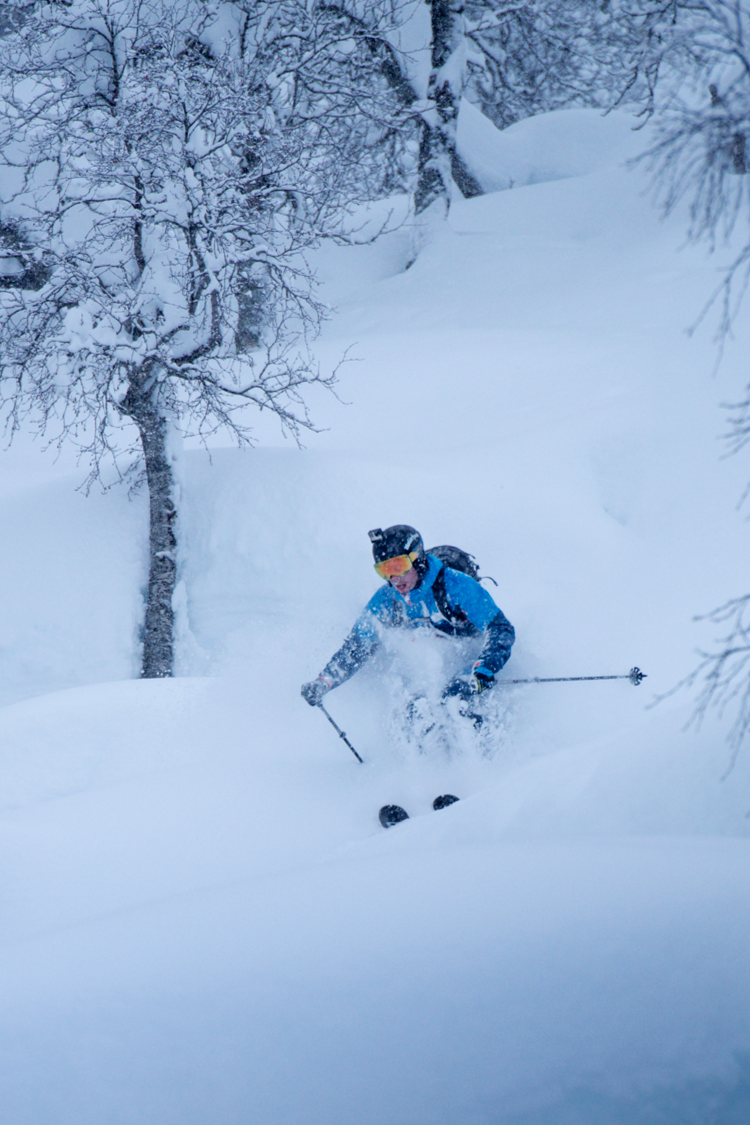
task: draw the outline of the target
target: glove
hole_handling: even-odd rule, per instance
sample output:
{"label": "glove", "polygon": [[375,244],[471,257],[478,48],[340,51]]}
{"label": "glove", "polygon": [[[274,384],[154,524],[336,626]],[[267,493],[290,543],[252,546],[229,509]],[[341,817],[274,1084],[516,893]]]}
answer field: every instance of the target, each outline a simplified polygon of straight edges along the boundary
{"label": "glove", "polygon": [[478,694],[488,690],[494,686],[495,680],[494,674],[478,662],[473,667],[471,679],[471,684],[473,693]]}
{"label": "glove", "polygon": [[324,696],[332,689],[333,685],[332,681],[328,678],[321,675],[314,680],[303,685],[301,689],[301,694],[311,706],[318,706],[321,702]]}

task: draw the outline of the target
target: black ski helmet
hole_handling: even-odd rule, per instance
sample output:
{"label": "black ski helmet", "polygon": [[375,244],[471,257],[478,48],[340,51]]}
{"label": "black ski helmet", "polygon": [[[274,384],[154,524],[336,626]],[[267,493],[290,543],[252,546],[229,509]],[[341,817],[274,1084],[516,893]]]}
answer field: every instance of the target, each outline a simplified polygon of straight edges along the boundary
{"label": "black ski helmet", "polygon": [[375,563],[382,562],[400,555],[407,555],[418,552],[413,564],[421,578],[427,568],[427,562],[422,537],[416,529],[408,525],[394,525],[385,529],[378,528],[368,532],[372,545],[373,556]]}

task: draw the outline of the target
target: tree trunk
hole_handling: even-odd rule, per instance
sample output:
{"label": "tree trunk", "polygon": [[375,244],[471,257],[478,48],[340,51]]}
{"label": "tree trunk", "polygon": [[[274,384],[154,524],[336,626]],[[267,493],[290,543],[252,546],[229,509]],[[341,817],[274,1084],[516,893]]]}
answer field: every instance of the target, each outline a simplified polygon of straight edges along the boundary
{"label": "tree trunk", "polygon": [[155,403],[149,387],[149,377],[133,379],[121,408],[138,426],[143,451],[149,496],[150,514],[148,595],[145,614],[141,678],[171,677],[173,673],[173,629],[174,625],[173,596],[176,580],[176,552],[174,478],[167,442],[168,422]]}
{"label": "tree trunk", "polygon": [[738,132],[733,136],[732,143],[732,153],[733,169],[736,174],[746,174],[748,170],[746,159],[746,138],[744,134]]}
{"label": "tree trunk", "polygon": [[[465,82],[463,0],[424,0],[431,8],[431,70],[427,98],[433,103],[431,108],[421,115],[420,145],[418,161],[418,179],[415,195],[415,210],[418,215],[441,195],[448,202],[451,178],[465,198],[484,194],[481,186],[468,169],[457,151],[455,139],[458,114]],[[376,33],[369,34],[367,21],[348,12],[342,3],[328,2],[322,8],[346,17],[362,36],[372,56],[379,60],[380,71],[402,106],[409,108],[419,100],[418,94],[409,78],[395,49]],[[453,56],[454,67],[449,68],[458,72],[458,80],[447,71],[437,74]]]}
{"label": "tree trunk", "polygon": [[481,187],[460,158],[456,146],[457,121],[465,82],[464,41],[464,0],[428,0],[431,11],[432,43],[431,68],[427,96],[433,107],[424,115],[420,144],[417,187],[415,194],[415,210],[418,215],[439,199],[444,199],[446,212],[449,206],[451,181],[455,183],[465,197],[482,194]]}

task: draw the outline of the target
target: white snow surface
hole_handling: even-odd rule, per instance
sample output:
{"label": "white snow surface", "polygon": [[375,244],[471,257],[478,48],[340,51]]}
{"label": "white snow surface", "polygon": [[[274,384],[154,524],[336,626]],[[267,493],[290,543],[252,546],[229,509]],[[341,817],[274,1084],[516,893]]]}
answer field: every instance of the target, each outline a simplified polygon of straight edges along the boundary
{"label": "white snow surface", "polygon": [[[718,260],[683,244],[684,215],[660,224],[642,173],[622,163],[646,143],[624,116],[574,111],[526,122],[483,142],[483,122],[470,121],[463,139],[487,187],[514,187],[454,205],[447,225],[409,269],[411,238],[403,227],[371,246],[327,248],[318,256],[326,298],[339,307],[318,347],[322,365],[335,364],[348,346],[357,361],[341,369],[340,401],[319,395],[312,405],[323,430],[297,451],[264,422],[255,451],[185,449],[182,461],[179,677],[169,681],[134,680],[146,560],[146,501],[117,488],[83,497],[80,470],[23,440],[3,454],[0,649],[1,1120],[7,1125],[612,1125],[746,1125],[750,1110],[750,747],[726,778],[728,715],[685,733],[693,702],[684,692],[647,707],[688,673],[713,630],[692,617],[746,591],[746,524],[737,509],[747,465],[720,458],[721,402],[735,398],[746,378],[747,308],[716,378],[710,329],[685,335],[716,281]],[[507,715],[488,754],[466,741],[453,756],[420,754],[391,735],[386,677],[363,671],[326,701],[366,762],[360,766],[323,717],[300,700],[299,685],[319,672],[376,586],[366,530],[396,522],[415,524],[430,543],[452,542],[476,554],[519,638],[506,677],[625,673],[637,663],[650,677],[637,689],[625,681],[506,687]],[[376,821],[379,806],[402,803],[412,819],[385,833]],[[462,800],[436,814],[431,799],[448,791]]]}

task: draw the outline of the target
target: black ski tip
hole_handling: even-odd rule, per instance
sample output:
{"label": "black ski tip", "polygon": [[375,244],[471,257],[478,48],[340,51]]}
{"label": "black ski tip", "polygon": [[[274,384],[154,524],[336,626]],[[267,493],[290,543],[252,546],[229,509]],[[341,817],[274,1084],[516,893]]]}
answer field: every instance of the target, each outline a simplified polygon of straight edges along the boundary
{"label": "black ski tip", "polygon": [[452,804],[457,802],[460,799],[453,795],[446,794],[436,797],[433,803],[433,809],[437,811],[447,807]]}
{"label": "black ski tip", "polygon": [[384,805],[379,812],[379,819],[381,824],[384,828],[388,828],[409,818],[409,814],[402,808],[396,805]]}

